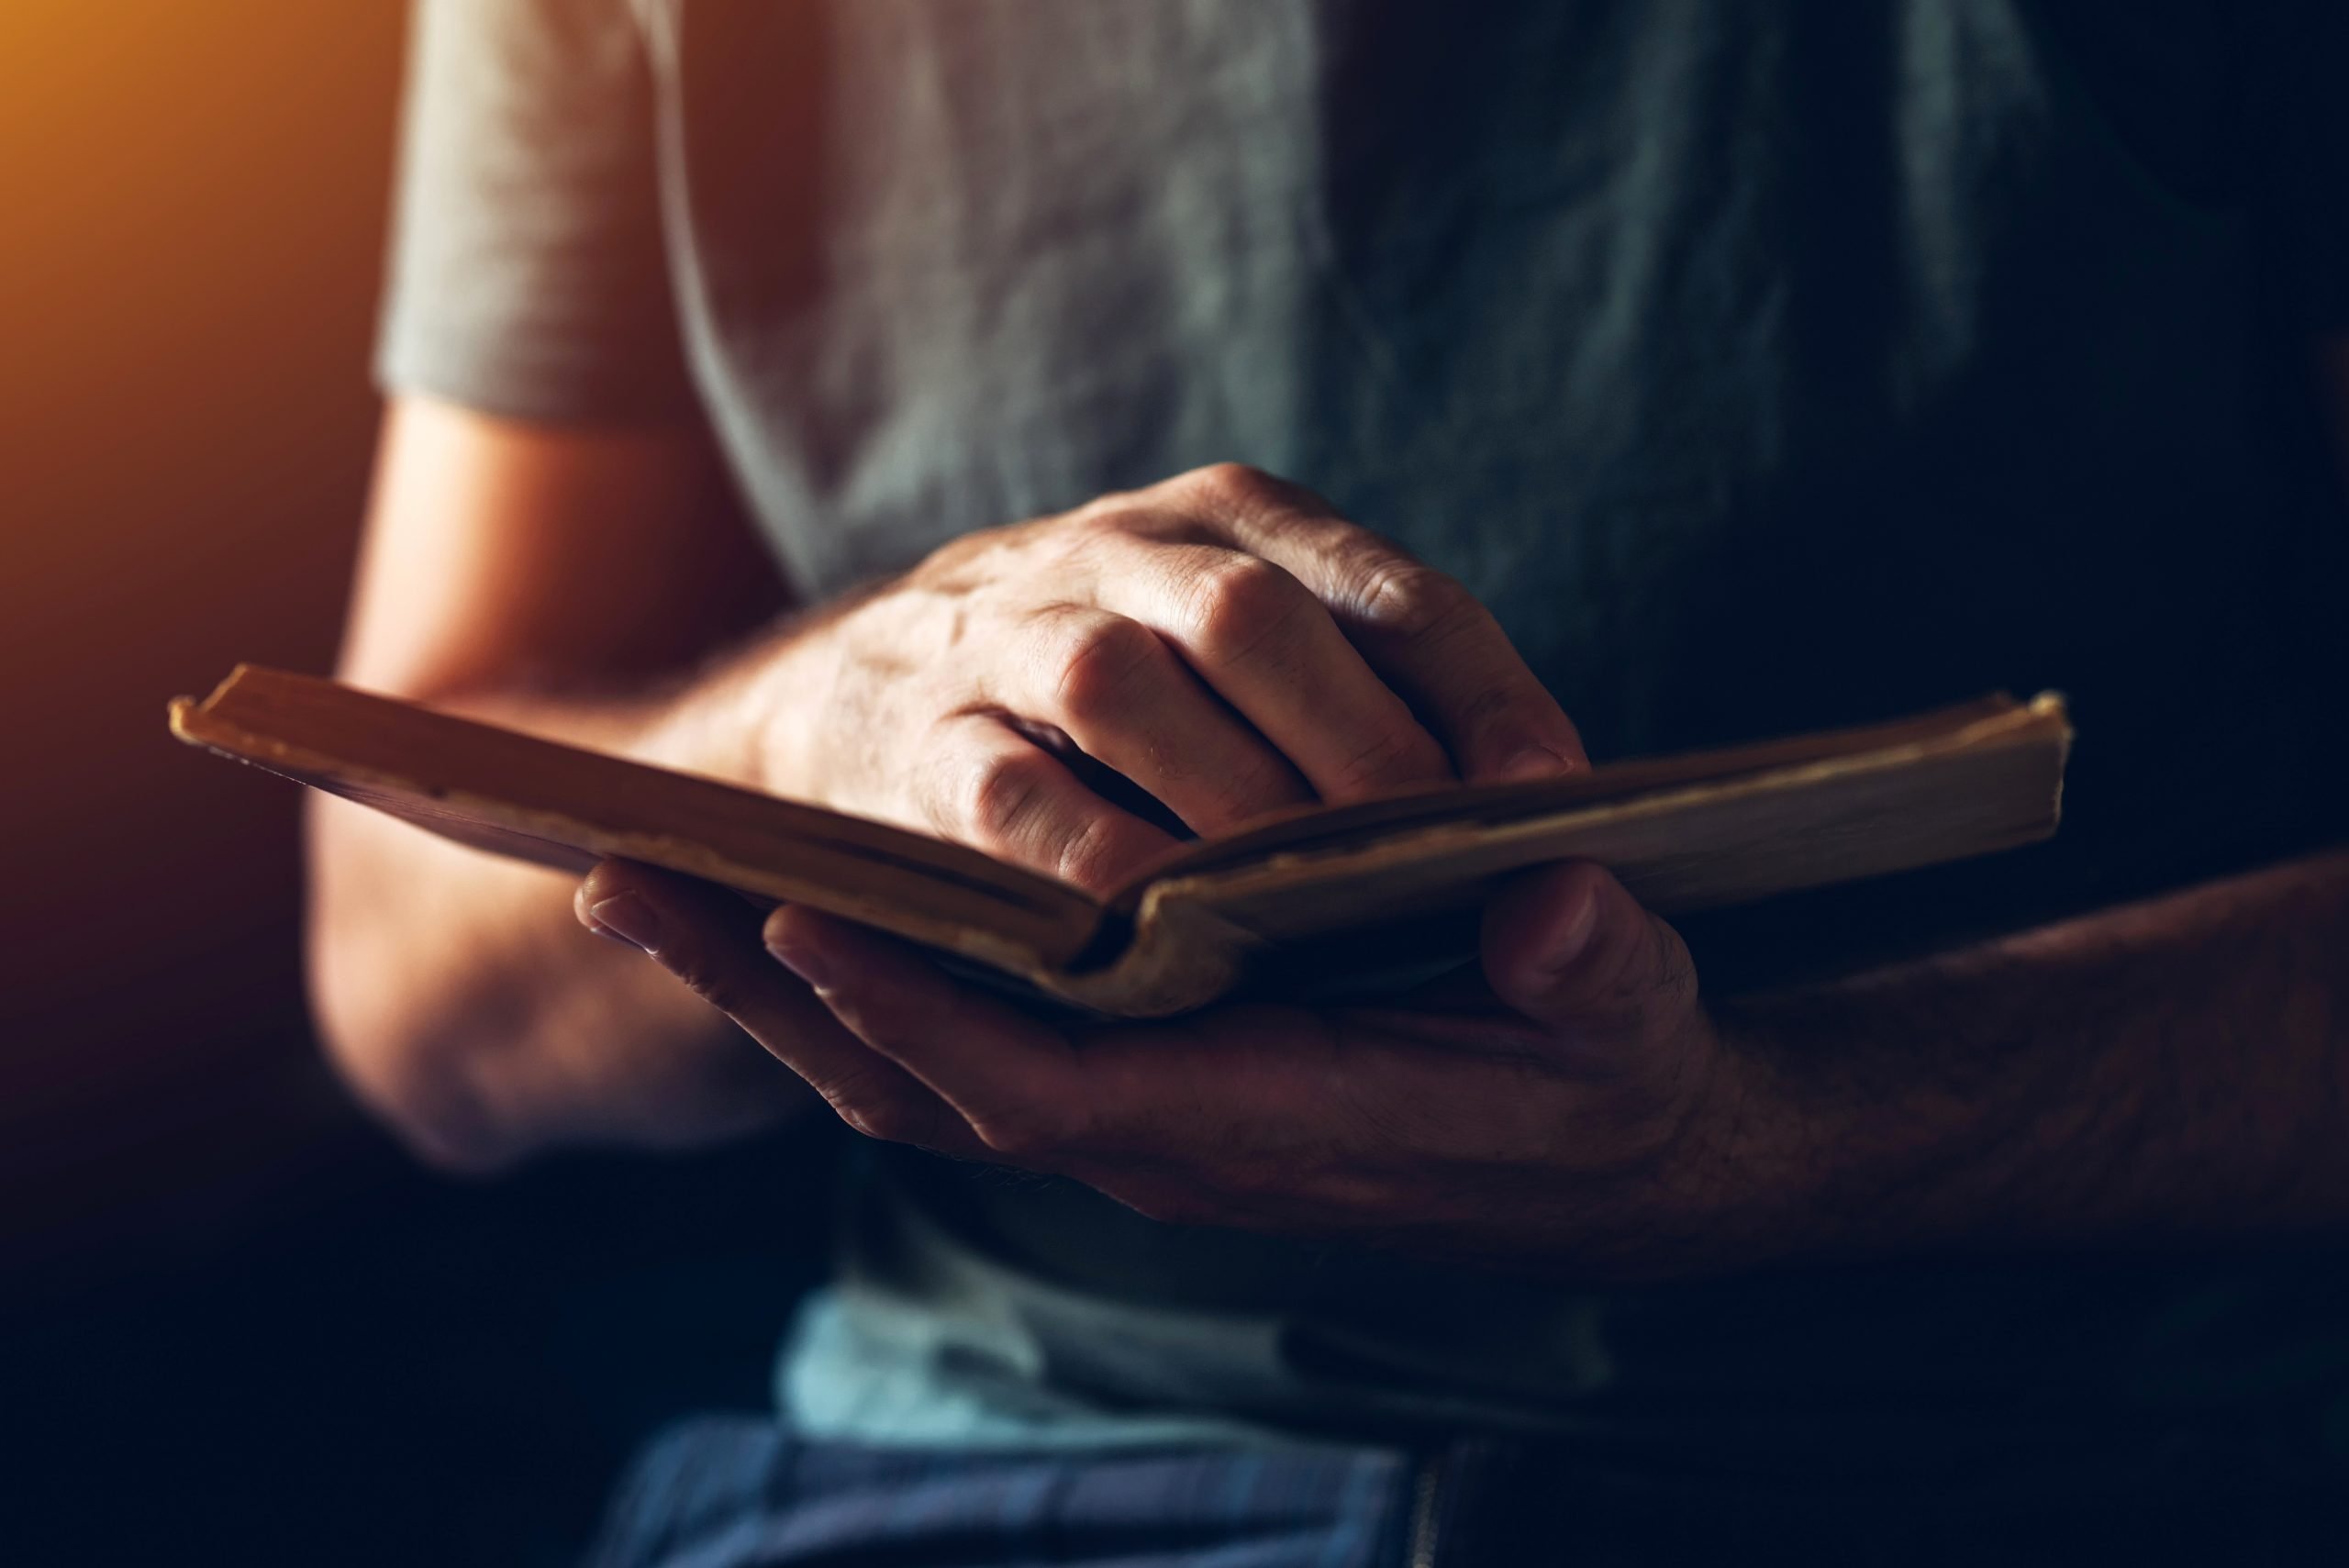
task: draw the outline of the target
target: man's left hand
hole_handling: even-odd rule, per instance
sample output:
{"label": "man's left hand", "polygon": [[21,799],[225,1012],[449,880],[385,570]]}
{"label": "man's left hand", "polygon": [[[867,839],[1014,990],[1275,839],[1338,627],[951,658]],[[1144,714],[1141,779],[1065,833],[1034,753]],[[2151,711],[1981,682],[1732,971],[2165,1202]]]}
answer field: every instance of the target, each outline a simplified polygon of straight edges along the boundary
{"label": "man's left hand", "polygon": [[721,898],[650,868],[609,862],[594,872],[579,907],[629,892],[655,914],[653,956],[806,1079],[856,1131],[967,1159],[1074,1177],[1156,1218],[1366,1243],[1491,1263],[1615,1278],[1663,1278],[1754,1263],[1779,1250],[1779,1218],[1793,1211],[1799,1127],[1753,1059],[1731,1046],[1704,1005],[1682,940],[1598,866],[1576,862],[1525,873],[1491,904],[1483,920],[1481,984],[1368,1006],[1223,1006],[1164,1023],[1076,1025],[1049,1022],[950,978],[916,949],[864,929],[787,906],[766,921],[763,947]]}

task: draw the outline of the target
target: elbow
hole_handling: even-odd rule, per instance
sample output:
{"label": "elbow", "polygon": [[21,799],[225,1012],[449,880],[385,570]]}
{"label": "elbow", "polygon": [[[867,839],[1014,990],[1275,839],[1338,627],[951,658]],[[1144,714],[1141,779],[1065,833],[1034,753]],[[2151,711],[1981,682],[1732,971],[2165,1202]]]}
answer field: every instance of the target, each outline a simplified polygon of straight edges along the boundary
{"label": "elbow", "polygon": [[484,1176],[509,1167],[526,1152],[495,1112],[462,1037],[475,1031],[452,1029],[445,1016],[453,1010],[423,995],[397,948],[367,921],[338,917],[313,906],[306,946],[310,1009],[323,1052],[351,1095],[417,1160],[441,1173]]}

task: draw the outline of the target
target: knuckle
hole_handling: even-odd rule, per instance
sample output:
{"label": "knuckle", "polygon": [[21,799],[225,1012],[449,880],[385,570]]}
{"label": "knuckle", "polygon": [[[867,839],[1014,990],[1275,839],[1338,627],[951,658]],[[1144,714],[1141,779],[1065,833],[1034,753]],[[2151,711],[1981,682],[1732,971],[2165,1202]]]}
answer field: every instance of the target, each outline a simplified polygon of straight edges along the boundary
{"label": "knuckle", "polygon": [[727,966],[715,963],[697,944],[674,943],[663,954],[663,962],[676,978],[700,998],[724,1014],[740,1015],[743,1003],[740,976]]}
{"label": "knuckle", "polygon": [[846,1125],[862,1136],[887,1142],[907,1142],[915,1140],[919,1132],[918,1113],[905,1095],[869,1094],[861,1097],[842,1095],[832,1101],[836,1113]]}
{"label": "knuckle", "polygon": [[1310,514],[1318,517],[1330,515],[1332,509],[1323,498],[1305,487],[1251,464],[1236,462],[1219,462],[1194,471],[1186,479],[1201,489],[1225,510],[1261,519],[1268,514]]}
{"label": "knuckle", "polygon": [[1061,657],[1055,695],[1062,711],[1082,721],[1111,718],[1131,708],[1136,684],[1152,666],[1162,651],[1155,635],[1140,623],[1121,618],[1108,618],[1090,623],[1071,639]]}
{"label": "knuckle", "polygon": [[914,1141],[923,1135],[929,1125],[935,1101],[904,1074],[876,1064],[830,1074],[818,1087],[841,1120],[859,1134],[886,1141]]}
{"label": "knuckle", "polygon": [[1018,1163],[1041,1160],[1069,1147],[1077,1140],[1076,1118],[1054,1106],[1033,1105],[996,1110],[973,1123],[974,1132],[988,1149]]}
{"label": "knuckle", "polygon": [[1241,462],[1223,461],[1195,469],[1190,476],[1197,484],[1225,499],[1245,503],[1276,503],[1286,500],[1289,487],[1265,471]]}
{"label": "knuckle", "polygon": [[947,814],[953,822],[949,836],[1002,854],[1043,873],[1095,893],[1107,893],[1119,885],[1136,862],[1138,852],[1119,830],[1119,820],[1105,804],[1097,811],[1072,814],[1066,821],[1044,820],[1059,793],[1055,786],[1061,765],[1041,751],[1008,751],[987,757],[963,773],[954,785],[956,804]]}
{"label": "knuckle", "polygon": [[703,1000],[721,1013],[738,1019],[746,1015],[745,998],[738,983],[729,977],[694,983],[693,988]]}
{"label": "knuckle", "polygon": [[1074,828],[1053,847],[1052,873],[1061,880],[1088,891],[1106,894],[1115,889],[1133,867],[1133,858],[1124,852],[1111,818],[1106,816],[1097,816]]}
{"label": "knuckle", "polygon": [[1260,557],[1237,555],[1203,569],[1194,587],[1192,610],[1196,634],[1203,651],[1210,657],[1230,659],[1245,656],[1295,620],[1307,603],[1302,587],[1284,569]]}
{"label": "knuckle", "polygon": [[1417,562],[1393,559],[1370,571],[1357,596],[1362,620],[1384,633],[1412,642],[1433,640],[1488,617],[1488,612],[1451,576]]}
{"label": "knuckle", "polygon": [[963,773],[959,792],[961,823],[983,843],[1000,843],[1016,837],[1039,807],[1049,788],[1051,772],[1054,765],[1040,752],[1006,751],[985,757]]}

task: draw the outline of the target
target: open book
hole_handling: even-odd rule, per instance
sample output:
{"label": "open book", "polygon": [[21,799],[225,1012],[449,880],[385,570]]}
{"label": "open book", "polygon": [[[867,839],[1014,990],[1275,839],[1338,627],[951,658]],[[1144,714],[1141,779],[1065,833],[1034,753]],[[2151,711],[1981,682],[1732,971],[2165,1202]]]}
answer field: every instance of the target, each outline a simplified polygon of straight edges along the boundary
{"label": "open book", "polygon": [[1230,835],[1184,845],[1106,899],[921,834],[691,775],[589,752],[295,673],[241,665],[207,699],[173,702],[171,725],[179,738],[374,807],[467,844],[581,873],[604,855],[633,859],[718,883],[769,902],[789,900],[882,929],[963,961],[957,968],[1102,1014],[1144,1018],[1183,1012],[1232,993],[1343,995],[1472,951],[1475,911],[1499,880],[1525,867],[1568,857],[1609,866],[1649,907],[1669,914],[1902,870],[2028,843],[2054,831],[2070,731],[2061,699],[2051,693],[2021,705],[2003,695],[1902,720],[1692,754],[1609,764],[1564,780],[1424,791],[1363,803],[1283,812]]}

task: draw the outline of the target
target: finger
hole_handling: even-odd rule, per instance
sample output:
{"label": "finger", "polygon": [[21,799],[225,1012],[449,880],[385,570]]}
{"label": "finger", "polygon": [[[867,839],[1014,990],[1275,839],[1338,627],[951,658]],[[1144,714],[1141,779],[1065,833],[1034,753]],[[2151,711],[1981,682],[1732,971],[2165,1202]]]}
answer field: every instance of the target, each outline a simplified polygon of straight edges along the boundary
{"label": "finger", "polygon": [[1442,1103],[1470,1066],[1464,1059],[1365,1038],[1348,1049],[1329,1021],[1297,1008],[1219,1008],[1174,1024],[1111,1025],[1064,1032],[952,981],[906,943],[803,909],[777,910],[765,933],[772,951],[807,979],[845,1026],[941,1095],[999,1159],[1023,1168],[1074,1176],[1163,1218],[1229,1223],[1234,1211],[1215,1195],[1239,1194],[1241,1214],[1263,1218],[1269,1203],[1373,1134],[1382,1147],[1404,1138],[1437,1147],[1460,1126]]}
{"label": "finger", "polygon": [[771,960],[759,940],[760,917],[728,891],[633,862],[607,860],[592,870],[573,899],[582,924],[645,951],[687,987],[727,1016],[819,1093],[851,1128],[871,1136],[969,1157],[985,1157],[985,1150],[944,1103],[899,1066],[859,1042],[799,981]]}
{"label": "finger", "polygon": [[1070,1043],[1047,1024],[953,982],[916,950],[876,932],[787,906],[770,917],[763,934],[768,951],[807,983],[842,1027],[942,1098],[993,1156],[1040,1169],[1087,1140],[1089,1109],[1084,1072]]}
{"label": "finger", "polygon": [[1085,786],[1064,764],[991,715],[966,715],[949,720],[941,728],[917,794],[929,818],[943,836],[1101,895],[1114,891],[1143,865],[1176,846],[1174,836],[1113,806]]}
{"label": "finger", "polygon": [[796,907],[777,910],[765,929],[770,951],[807,979],[846,1028],[946,1099],[989,1148],[1022,1167],[1075,1174],[1089,1181],[1141,1167],[1206,1172],[1307,1144],[1328,1143],[1331,1106],[1354,1090],[1334,1032],[1324,1021],[1296,1008],[1219,1008],[1173,1023],[1108,1024],[1064,1030],[954,981],[908,944],[847,922]]}
{"label": "finger", "polygon": [[1163,804],[1196,834],[1222,832],[1269,811],[1312,802],[1313,791],[1293,767],[1192,673],[1155,631],[1139,622],[1086,606],[1060,606],[1030,623],[1031,639],[990,692],[1016,715],[1053,724],[1088,756],[1112,769]]}
{"label": "finger", "polygon": [[1339,801],[1449,781],[1455,777],[1444,750],[1343,634],[1325,606],[1287,570],[1260,556],[1211,545],[1175,543],[1125,535],[1108,538],[1097,548],[1095,594],[1097,606],[1145,625],[1166,639],[1203,682],[1241,714],[1326,800]]}
{"label": "finger", "polygon": [[1198,504],[1213,513],[1238,545],[1287,569],[1325,606],[1374,669],[1409,701],[1442,741],[1464,779],[1473,783],[1560,775],[1588,765],[1579,734],[1558,702],[1533,674],[1491,613],[1458,582],[1414,559],[1390,541],[1341,517],[1311,493],[1250,469],[1226,465],[1191,475]]}
{"label": "finger", "polygon": [[1698,1002],[1694,965],[1676,931],[1640,905],[1614,876],[1592,862],[1577,862],[1542,867],[1508,884],[1488,906],[1484,918],[1483,954],[1486,979],[1499,998],[1554,1031],[1595,1039],[1621,1040],[1680,1024]]}

